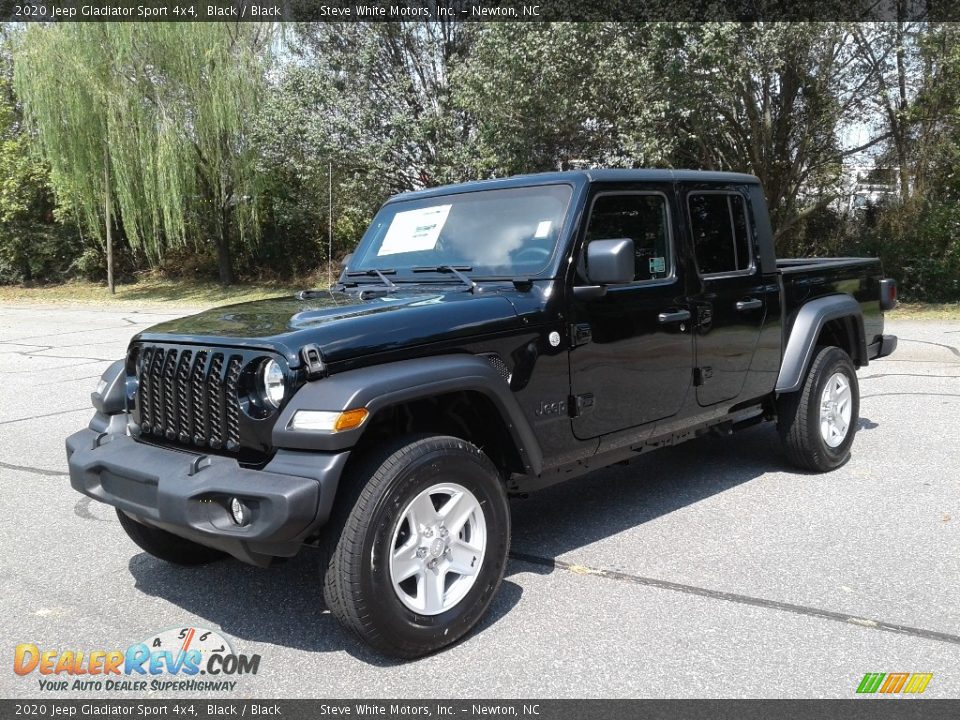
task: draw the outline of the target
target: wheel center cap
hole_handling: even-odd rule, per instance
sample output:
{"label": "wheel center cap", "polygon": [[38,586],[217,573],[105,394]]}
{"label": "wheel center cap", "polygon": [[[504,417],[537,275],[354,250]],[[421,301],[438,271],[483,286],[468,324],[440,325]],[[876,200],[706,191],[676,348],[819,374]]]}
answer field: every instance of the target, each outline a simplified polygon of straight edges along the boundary
{"label": "wheel center cap", "polygon": [[432,541],[429,549],[431,557],[437,558],[444,554],[445,547],[445,543],[439,538]]}

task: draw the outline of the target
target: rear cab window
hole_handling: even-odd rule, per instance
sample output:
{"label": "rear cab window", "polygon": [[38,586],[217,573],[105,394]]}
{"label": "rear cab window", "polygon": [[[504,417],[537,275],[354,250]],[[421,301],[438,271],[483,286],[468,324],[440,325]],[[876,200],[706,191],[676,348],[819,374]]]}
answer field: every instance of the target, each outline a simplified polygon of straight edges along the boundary
{"label": "rear cab window", "polygon": [[753,259],[748,210],[743,196],[736,192],[720,191],[696,191],[688,194],[687,201],[692,240],[697,267],[701,276],[732,274],[749,274],[753,268]]}

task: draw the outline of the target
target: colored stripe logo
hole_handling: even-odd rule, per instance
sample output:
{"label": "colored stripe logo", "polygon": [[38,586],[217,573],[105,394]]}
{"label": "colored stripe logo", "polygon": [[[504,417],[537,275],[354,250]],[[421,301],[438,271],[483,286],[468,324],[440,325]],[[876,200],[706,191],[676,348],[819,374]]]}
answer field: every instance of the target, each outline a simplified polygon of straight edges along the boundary
{"label": "colored stripe logo", "polygon": [[933,677],[933,673],[866,673],[855,692],[859,694],[922,694]]}

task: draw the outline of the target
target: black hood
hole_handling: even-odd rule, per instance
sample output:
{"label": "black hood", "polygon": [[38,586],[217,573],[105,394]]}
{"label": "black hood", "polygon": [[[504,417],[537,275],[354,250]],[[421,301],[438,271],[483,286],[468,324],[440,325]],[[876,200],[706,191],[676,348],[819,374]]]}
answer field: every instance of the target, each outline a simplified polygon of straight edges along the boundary
{"label": "black hood", "polygon": [[363,355],[512,329],[521,325],[512,302],[500,292],[468,293],[459,288],[445,287],[426,292],[421,288],[361,299],[357,293],[323,293],[305,300],[283,297],[219,307],[194,315],[158,324],[141,333],[135,340],[271,349],[285,355],[292,366],[297,366],[299,349],[310,343],[318,344],[326,362],[331,363]]}

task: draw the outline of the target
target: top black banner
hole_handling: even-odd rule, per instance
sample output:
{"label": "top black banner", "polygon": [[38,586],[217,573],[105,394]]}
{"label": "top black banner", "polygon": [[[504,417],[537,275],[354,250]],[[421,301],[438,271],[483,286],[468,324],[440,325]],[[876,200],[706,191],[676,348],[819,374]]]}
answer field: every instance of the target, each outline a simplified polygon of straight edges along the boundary
{"label": "top black banner", "polygon": [[253,22],[276,21],[299,22],[387,22],[410,21],[433,22],[550,22],[555,21],[588,22],[610,21],[623,22],[695,22],[718,21],[754,22],[899,21],[960,21],[960,0],[748,0],[362,0],[0,0],[0,21],[29,22],[196,22]]}

